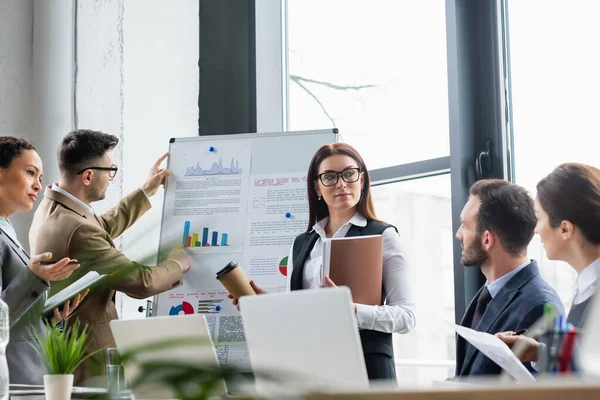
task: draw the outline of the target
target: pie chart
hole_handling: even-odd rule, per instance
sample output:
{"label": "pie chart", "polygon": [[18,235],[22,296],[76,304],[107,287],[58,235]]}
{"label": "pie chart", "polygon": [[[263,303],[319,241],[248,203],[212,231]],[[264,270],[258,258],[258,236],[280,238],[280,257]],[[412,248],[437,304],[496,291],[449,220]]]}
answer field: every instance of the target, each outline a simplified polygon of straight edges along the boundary
{"label": "pie chart", "polygon": [[184,314],[194,314],[194,309],[192,305],[188,302],[184,301],[182,303],[176,306],[173,306],[170,308],[169,315],[179,315],[183,313]]}
{"label": "pie chart", "polygon": [[279,263],[279,271],[282,275],[287,276],[287,268],[288,258],[286,255]]}

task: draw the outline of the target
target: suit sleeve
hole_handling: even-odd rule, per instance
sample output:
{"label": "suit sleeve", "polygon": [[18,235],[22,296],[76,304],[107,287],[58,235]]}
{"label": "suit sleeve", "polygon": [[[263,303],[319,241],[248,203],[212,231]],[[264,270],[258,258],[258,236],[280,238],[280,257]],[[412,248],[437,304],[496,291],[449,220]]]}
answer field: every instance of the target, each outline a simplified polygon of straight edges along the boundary
{"label": "suit sleeve", "polygon": [[69,256],[79,260],[84,271],[94,270],[102,274],[112,274],[108,281],[106,286],[135,298],[146,298],[181,285],[183,281],[183,275],[180,265],[172,260],[167,260],[161,264],[154,266],[147,266],[130,260],[108,242],[106,237],[107,233],[92,225],[87,224],[78,226],[73,233],[69,242]]}
{"label": "suit sleeve", "polygon": [[[516,330],[528,329],[532,326],[539,320],[543,317],[545,304],[541,303],[536,305],[524,314],[522,319],[519,322]],[[535,364],[529,363],[523,363],[529,371],[533,373],[537,373],[544,360],[537,359],[539,361]]]}
{"label": "suit sleeve", "polygon": [[100,223],[113,239],[118,237],[128,228],[134,223],[147,211],[151,208],[151,204],[147,196],[140,188],[133,192],[124,198],[114,207],[109,210],[104,214],[98,217]]}
{"label": "suit sleeve", "polygon": [[516,330],[528,329],[540,319],[543,317],[544,308],[544,304],[542,303],[536,305],[531,308],[526,312],[518,323]]}
{"label": "suit sleeve", "polygon": [[[15,262],[15,258],[10,258],[8,254],[0,248],[0,255],[1,269],[12,267],[22,269],[10,282],[3,281],[3,274],[0,270],[1,299],[9,306],[9,314],[10,328],[12,329],[19,321],[43,295],[49,288],[49,282],[42,280],[32,273],[30,269],[25,265],[7,265],[11,262]],[[17,260],[21,263],[21,259]]]}

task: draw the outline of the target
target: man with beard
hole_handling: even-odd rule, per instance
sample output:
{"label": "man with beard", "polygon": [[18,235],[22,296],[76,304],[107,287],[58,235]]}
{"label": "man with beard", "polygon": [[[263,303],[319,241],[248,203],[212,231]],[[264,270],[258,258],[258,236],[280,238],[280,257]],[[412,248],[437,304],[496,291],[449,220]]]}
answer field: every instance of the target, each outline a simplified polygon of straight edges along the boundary
{"label": "man with beard", "polygon": [[[480,267],[487,281],[472,300],[460,324],[478,331],[494,334],[498,332],[526,330],[542,317],[545,304],[550,303],[562,311],[563,307],[558,294],[541,276],[536,261],[527,258],[527,247],[533,236],[537,221],[534,212],[534,201],[524,188],[505,181],[492,179],[478,181],[470,189],[470,196],[461,213],[461,225],[456,234],[456,238],[460,240],[463,248],[461,262],[465,267]],[[502,371],[499,366],[458,335],[456,346],[456,378],[478,375],[498,375]],[[533,372],[531,364],[526,362],[526,367]]]}
{"label": "man with beard", "polygon": [[[108,186],[115,177],[118,169],[113,163],[111,153],[119,141],[115,136],[100,132],[80,129],[67,134],[59,147],[58,158],[60,173],[60,181],[46,187],[43,199],[35,214],[30,230],[30,243],[33,254],[37,254],[41,251],[50,251],[57,260],[69,256],[82,264],[77,273],[69,278],[51,286],[52,295],[92,270],[111,276],[101,286],[91,291],[73,315],[84,324],[89,324],[89,335],[87,346],[87,353],[106,347],[116,347],[109,325],[110,321],[118,318],[115,302],[115,290],[136,298],[147,298],[183,284],[183,274],[190,269],[191,260],[180,248],[175,248],[164,262],[152,267],[143,265],[130,260],[115,247],[113,240],[119,236],[152,207],[149,198],[156,193],[170,171],[159,167],[167,155],[163,155],[151,168],[148,178],[140,187],[124,198],[113,208],[101,215],[96,214],[90,204],[105,198]],[[98,364],[88,360],[75,371],[75,381],[77,385],[84,384],[87,378],[106,372],[103,366],[104,354],[98,354]]]}

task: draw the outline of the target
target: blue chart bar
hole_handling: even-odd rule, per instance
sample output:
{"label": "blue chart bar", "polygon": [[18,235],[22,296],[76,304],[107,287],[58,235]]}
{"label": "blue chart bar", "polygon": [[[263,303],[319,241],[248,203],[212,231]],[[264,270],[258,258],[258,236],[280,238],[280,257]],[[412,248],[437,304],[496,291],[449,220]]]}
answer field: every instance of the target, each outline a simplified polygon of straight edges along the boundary
{"label": "blue chart bar", "polygon": [[218,240],[218,233],[217,231],[213,231],[212,234],[212,239],[211,246],[218,246],[217,242]]}
{"label": "blue chart bar", "polygon": [[190,229],[190,221],[185,221],[184,225],[184,229],[182,243],[183,246],[186,246],[186,242],[188,235],[189,237]]}
{"label": "blue chart bar", "polygon": [[222,233],[221,240],[221,246],[227,246],[228,234],[226,233]]}
{"label": "blue chart bar", "polygon": [[202,246],[207,246],[208,244],[208,235],[209,229],[207,228],[203,228],[202,239]]}

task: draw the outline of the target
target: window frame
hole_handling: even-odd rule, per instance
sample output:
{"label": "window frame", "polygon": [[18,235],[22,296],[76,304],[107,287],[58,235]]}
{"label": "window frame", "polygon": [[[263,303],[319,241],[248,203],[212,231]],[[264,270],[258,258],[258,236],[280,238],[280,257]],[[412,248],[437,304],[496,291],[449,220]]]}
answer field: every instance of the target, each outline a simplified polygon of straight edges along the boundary
{"label": "window frame", "polygon": [[[451,173],[452,217],[454,232],[460,225],[460,213],[468,198],[469,187],[481,177],[514,180],[514,170],[512,162],[512,123],[510,119],[510,90],[508,31],[506,20],[506,0],[445,0],[448,77],[450,156],[397,165],[371,171],[372,185],[382,185],[394,182]],[[287,0],[271,1],[247,0],[254,11],[248,11],[248,25],[256,31],[248,33],[249,74],[246,82],[251,92],[254,84],[255,106],[250,121],[254,121],[257,132],[282,131],[288,129],[287,114],[288,73],[287,56]],[[479,269],[466,268],[460,263],[461,245],[454,237],[449,237],[453,242],[455,309],[455,320],[459,323],[465,310],[477,291],[485,281]],[[225,121],[247,121],[241,113],[247,112],[234,107],[220,108],[218,104],[206,101],[202,103],[200,116],[218,112],[223,124],[213,124],[209,130],[200,130],[200,134],[233,133]],[[488,139],[490,143],[491,167],[481,176],[476,173],[475,161],[479,153],[485,150]],[[213,99],[215,94],[201,85],[200,98]],[[224,80],[228,71],[212,71],[211,79]],[[207,53],[201,44],[199,52],[201,62]],[[201,32],[205,33],[201,22],[210,16],[200,15]],[[234,52],[235,47],[222,47]],[[228,8],[228,12],[235,13],[235,8]],[[214,37],[220,32],[210,32]],[[247,132],[253,132],[251,124]],[[252,109],[252,98],[248,102]]]}

